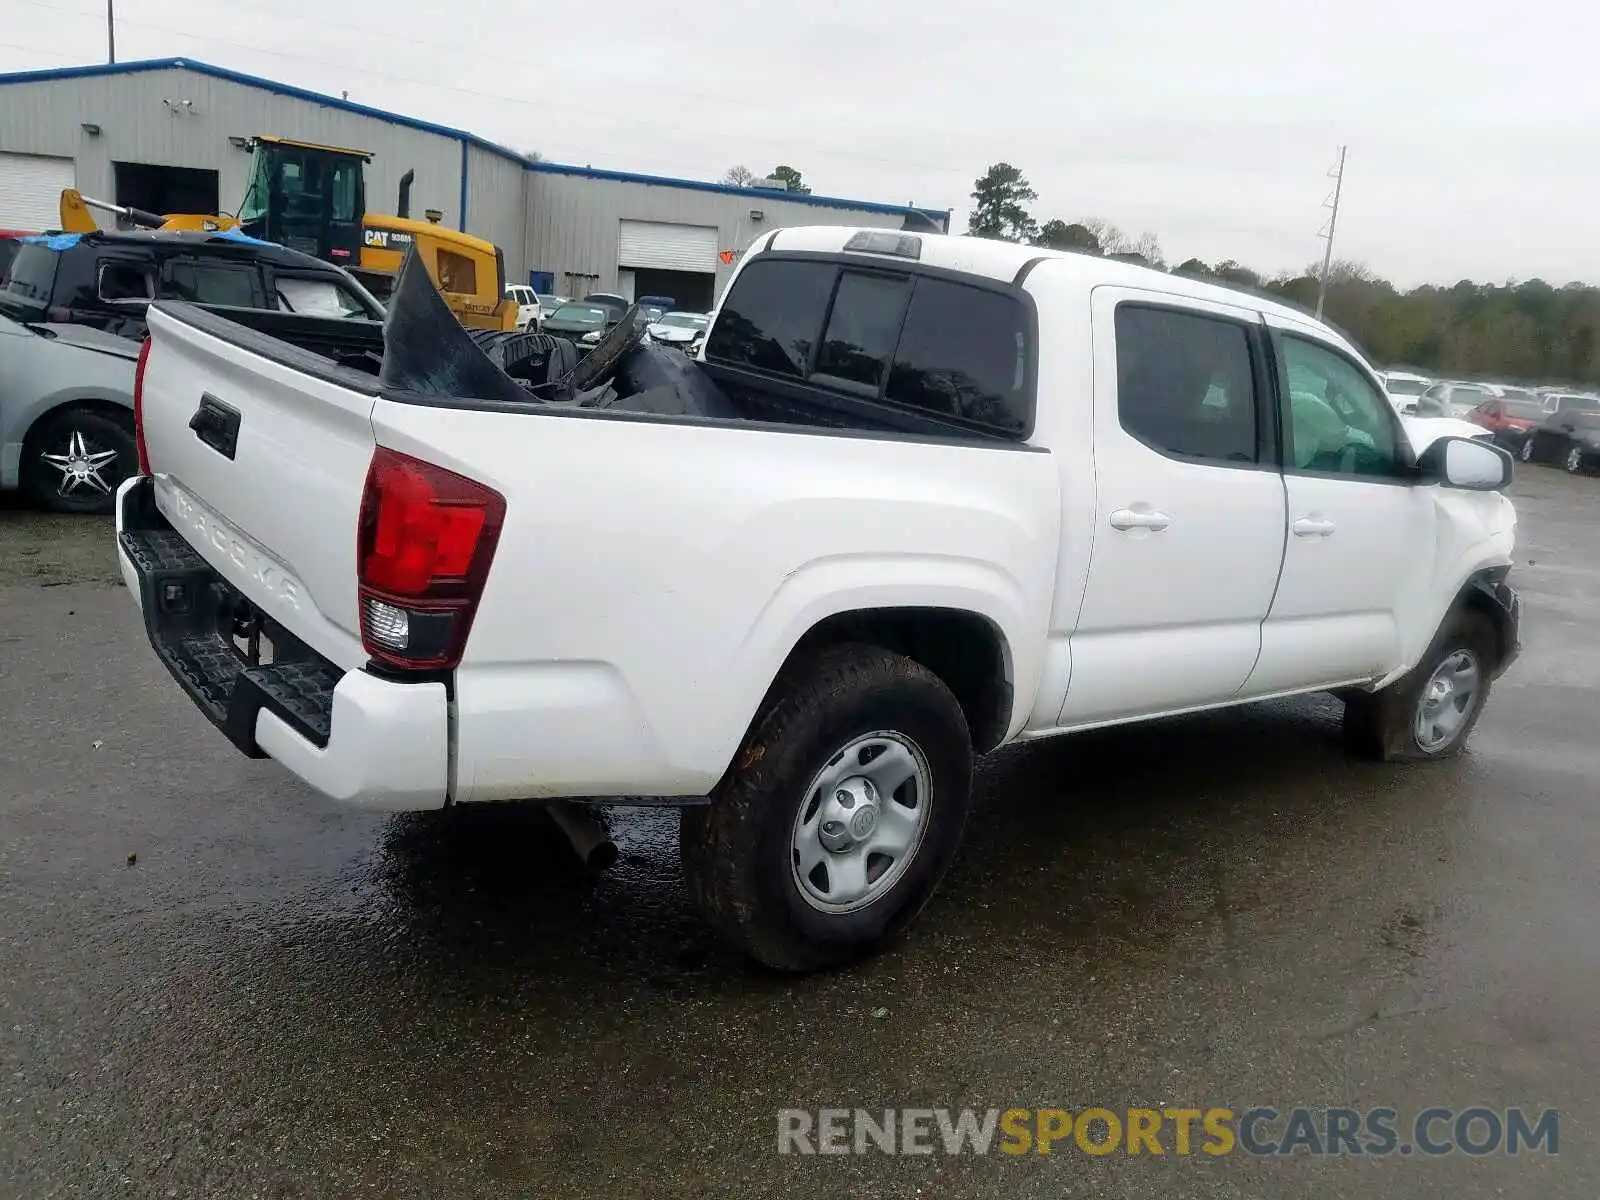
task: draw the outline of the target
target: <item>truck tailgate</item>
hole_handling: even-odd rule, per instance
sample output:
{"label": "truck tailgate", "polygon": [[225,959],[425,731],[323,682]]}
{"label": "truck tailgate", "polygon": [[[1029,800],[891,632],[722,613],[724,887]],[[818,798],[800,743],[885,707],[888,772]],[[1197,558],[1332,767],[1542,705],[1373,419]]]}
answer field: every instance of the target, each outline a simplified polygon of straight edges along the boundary
{"label": "truck tailgate", "polygon": [[358,625],[356,538],[363,488],[375,445],[370,416],[375,396],[360,389],[361,378],[307,354],[225,322],[194,309],[152,307],[148,318],[152,342],[143,380],[142,423],[157,507],[174,528],[239,592],[311,648],[347,671],[365,663]]}

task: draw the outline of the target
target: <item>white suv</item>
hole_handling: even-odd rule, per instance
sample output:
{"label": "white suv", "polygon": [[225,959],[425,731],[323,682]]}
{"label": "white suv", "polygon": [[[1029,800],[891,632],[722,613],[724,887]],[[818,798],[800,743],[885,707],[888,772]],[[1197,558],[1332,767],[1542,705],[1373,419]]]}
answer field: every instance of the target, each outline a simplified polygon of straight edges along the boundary
{"label": "white suv", "polygon": [[542,321],[544,316],[539,299],[533,288],[526,285],[511,285],[506,288],[505,297],[518,305],[516,329],[537,329]]}

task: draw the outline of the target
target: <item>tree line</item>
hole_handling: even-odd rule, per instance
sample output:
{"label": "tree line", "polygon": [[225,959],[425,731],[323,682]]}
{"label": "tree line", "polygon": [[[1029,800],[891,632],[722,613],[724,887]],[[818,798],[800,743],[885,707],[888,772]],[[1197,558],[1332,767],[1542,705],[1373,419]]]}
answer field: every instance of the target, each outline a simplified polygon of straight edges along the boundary
{"label": "tree line", "polygon": [[[1538,279],[1500,285],[1463,280],[1447,287],[1424,285],[1403,292],[1360,263],[1337,259],[1329,268],[1323,314],[1383,366],[1408,366],[1442,376],[1482,376],[1539,382],[1600,383],[1600,288],[1573,281],[1558,287]],[[1322,268],[1320,262],[1298,271],[1266,276],[1230,259],[1213,265],[1193,257],[1169,267],[1153,232],[1131,237],[1101,218],[1037,221],[1028,208],[1038,197],[1019,168],[1001,161],[975,181],[968,234],[1120,259],[1261,294],[1311,310],[1315,307]]]}

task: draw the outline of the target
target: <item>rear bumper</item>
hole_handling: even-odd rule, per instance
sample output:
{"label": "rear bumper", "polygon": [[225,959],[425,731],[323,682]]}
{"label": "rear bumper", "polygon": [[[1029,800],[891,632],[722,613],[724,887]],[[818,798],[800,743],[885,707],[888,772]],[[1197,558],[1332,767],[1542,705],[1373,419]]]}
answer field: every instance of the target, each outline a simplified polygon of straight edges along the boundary
{"label": "rear bumper", "polygon": [[[118,561],[122,576],[140,609],[148,638],[159,659],[196,706],[244,755],[274,758],[316,790],[343,804],[391,810],[442,808],[449,795],[449,697],[442,681],[401,682],[362,670],[344,671],[267,619],[222,577],[175,531],[155,507],[150,478],[134,476],[120,487],[116,504]],[[269,642],[274,654],[266,665],[250,653],[251,635]]]}

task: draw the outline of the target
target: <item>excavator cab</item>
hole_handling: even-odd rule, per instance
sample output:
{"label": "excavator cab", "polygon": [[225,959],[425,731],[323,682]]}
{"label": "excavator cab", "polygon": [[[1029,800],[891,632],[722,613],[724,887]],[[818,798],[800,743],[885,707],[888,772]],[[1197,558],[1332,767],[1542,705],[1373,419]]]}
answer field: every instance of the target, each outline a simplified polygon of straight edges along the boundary
{"label": "excavator cab", "polygon": [[238,217],[243,232],[348,268],[359,265],[365,212],[364,165],[372,160],[370,152],[320,145],[271,136],[258,136],[252,140],[253,156],[251,176]]}

